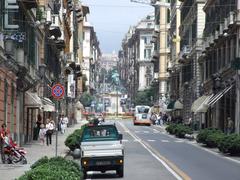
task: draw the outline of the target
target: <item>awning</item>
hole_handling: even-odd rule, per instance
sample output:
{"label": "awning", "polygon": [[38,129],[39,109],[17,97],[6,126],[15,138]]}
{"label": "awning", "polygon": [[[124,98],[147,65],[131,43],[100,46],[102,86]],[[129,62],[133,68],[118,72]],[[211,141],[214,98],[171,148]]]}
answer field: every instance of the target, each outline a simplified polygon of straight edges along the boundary
{"label": "awning", "polygon": [[40,108],[42,106],[42,102],[41,99],[37,94],[37,93],[26,92],[26,95],[25,106],[30,107]]}
{"label": "awning", "polygon": [[54,112],[55,110],[55,104],[48,98],[44,97],[42,100],[43,104],[43,111],[48,112]]}
{"label": "awning", "polygon": [[226,94],[233,86],[232,84],[231,86],[227,87],[210,98],[207,104],[208,106],[212,106]]}
{"label": "awning", "polygon": [[201,113],[199,112],[203,113],[207,112],[209,106],[207,104],[211,97],[212,99],[213,95],[208,95],[210,96],[204,95],[200,97],[196,100],[195,100],[193,104],[192,103],[191,111],[195,113]]}
{"label": "awning", "polygon": [[179,110],[183,109],[183,105],[178,99],[176,102],[175,100],[174,107],[175,110]]}
{"label": "awning", "polygon": [[197,112],[196,111],[202,104],[206,99],[208,96],[204,95],[196,99],[193,103],[191,107],[191,111],[193,112]]}

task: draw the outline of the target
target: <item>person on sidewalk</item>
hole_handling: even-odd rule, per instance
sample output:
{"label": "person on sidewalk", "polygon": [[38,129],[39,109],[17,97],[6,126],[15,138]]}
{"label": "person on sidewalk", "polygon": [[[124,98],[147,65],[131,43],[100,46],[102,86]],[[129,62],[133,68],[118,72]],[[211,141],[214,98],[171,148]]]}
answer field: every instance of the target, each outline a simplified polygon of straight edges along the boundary
{"label": "person on sidewalk", "polygon": [[46,135],[46,142],[48,146],[50,144],[51,146],[52,142],[52,135],[54,130],[54,126],[53,122],[48,119],[47,118],[46,130],[47,128]]}
{"label": "person on sidewalk", "polygon": [[4,138],[10,134],[10,132],[8,131],[5,123],[3,123],[1,127],[0,134],[0,151],[2,162],[5,163],[5,156],[3,155],[4,151],[3,153],[4,149]]}
{"label": "person on sidewalk", "polygon": [[64,134],[66,130],[68,122],[69,121],[67,116],[66,116],[62,118],[61,121],[61,133]]}
{"label": "person on sidewalk", "polygon": [[45,125],[43,124],[40,125],[39,135],[39,139],[42,144],[43,146],[45,142],[46,130]]}
{"label": "person on sidewalk", "polygon": [[229,134],[233,133],[234,129],[234,124],[231,118],[229,116],[227,119],[227,124],[228,122],[227,127],[227,133]]}

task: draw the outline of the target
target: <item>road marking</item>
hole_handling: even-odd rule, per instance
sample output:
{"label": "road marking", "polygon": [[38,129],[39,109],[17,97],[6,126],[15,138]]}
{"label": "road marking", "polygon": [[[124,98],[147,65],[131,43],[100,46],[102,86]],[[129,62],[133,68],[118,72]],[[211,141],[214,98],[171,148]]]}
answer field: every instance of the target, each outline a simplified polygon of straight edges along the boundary
{"label": "road marking", "polygon": [[161,142],[169,142],[169,140],[161,140]]}
{"label": "road marking", "polygon": [[139,133],[141,131],[135,131],[135,133]]}
{"label": "road marking", "polygon": [[[156,159],[178,180],[191,180],[191,178],[181,170],[174,164],[167,159],[161,155],[160,155],[158,151],[157,151],[153,148],[147,143],[139,138],[137,135],[132,133],[133,132],[128,131],[128,134],[132,136],[137,142],[138,140],[140,144]],[[122,122],[118,122],[122,127],[122,128],[126,130],[128,129]]]}
{"label": "road marking", "polygon": [[185,141],[181,140],[176,140],[173,142],[177,143],[181,143]]}
{"label": "road marking", "polygon": [[153,129],[153,133],[159,133],[159,131],[155,129]]}
{"label": "road marking", "polygon": [[150,142],[155,142],[157,140],[146,140]]}
{"label": "road marking", "polygon": [[149,131],[142,131],[145,133],[149,133]]}
{"label": "road marking", "polygon": [[128,142],[130,140],[124,139],[123,138],[122,142]]}

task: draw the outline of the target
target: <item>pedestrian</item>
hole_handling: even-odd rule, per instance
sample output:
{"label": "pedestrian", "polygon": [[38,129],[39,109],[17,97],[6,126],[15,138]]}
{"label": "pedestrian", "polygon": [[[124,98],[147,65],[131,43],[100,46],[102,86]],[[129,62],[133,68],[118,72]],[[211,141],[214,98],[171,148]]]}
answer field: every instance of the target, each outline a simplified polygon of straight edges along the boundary
{"label": "pedestrian", "polygon": [[162,114],[161,111],[157,117],[156,124],[157,125],[161,125],[162,118]]}
{"label": "pedestrian", "polygon": [[229,134],[233,133],[234,128],[234,124],[231,118],[229,116],[227,119],[227,124],[228,122],[227,127],[227,133]]}
{"label": "pedestrian", "polygon": [[66,130],[68,122],[68,117],[66,116],[62,118],[61,121],[61,133],[64,134]]}
{"label": "pedestrian", "polygon": [[50,121],[50,119],[47,119],[46,130],[47,130],[46,133],[46,142],[48,146],[50,144],[51,146],[52,142],[52,136],[54,129],[54,125],[53,121]]}
{"label": "pedestrian", "polygon": [[43,124],[40,125],[39,135],[39,139],[42,144],[43,146],[45,142],[46,130],[45,125]]}
{"label": "pedestrian", "polygon": [[40,132],[40,127],[42,123],[42,119],[40,114],[38,114],[36,123],[34,129],[34,133],[33,140],[38,140],[39,130]]}
{"label": "pedestrian", "polygon": [[169,113],[167,120],[168,123],[171,123],[172,122],[172,118],[170,114]]}
{"label": "pedestrian", "polygon": [[150,120],[152,121],[152,124],[156,124],[157,116],[153,111],[151,114]]}
{"label": "pedestrian", "polygon": [[0,134],[0,151],[2,163],[5,163],[5,155],[3,154],[4,152],[4,138],[10,134],[10,133],[7,128],[5,123],[3,123],[1,127]]}

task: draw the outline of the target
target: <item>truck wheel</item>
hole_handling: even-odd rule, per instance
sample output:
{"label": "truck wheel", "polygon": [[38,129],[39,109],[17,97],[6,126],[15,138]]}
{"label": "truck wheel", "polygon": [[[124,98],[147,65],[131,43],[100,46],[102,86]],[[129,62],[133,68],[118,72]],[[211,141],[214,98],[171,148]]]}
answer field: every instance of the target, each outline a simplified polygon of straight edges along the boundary
{"label": "truck wheel", "polygon": [[123,177],[124,175],[124,170],[123,166],[120,166],[117,170],[117,174],[119,177]]}

